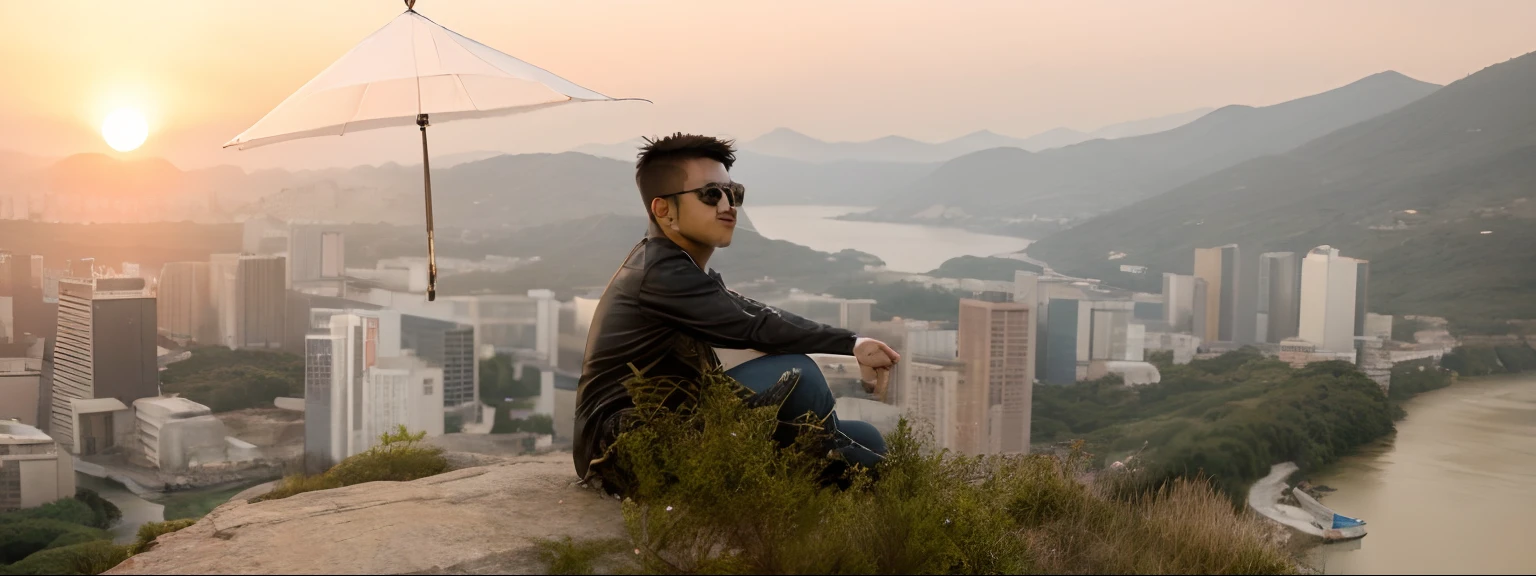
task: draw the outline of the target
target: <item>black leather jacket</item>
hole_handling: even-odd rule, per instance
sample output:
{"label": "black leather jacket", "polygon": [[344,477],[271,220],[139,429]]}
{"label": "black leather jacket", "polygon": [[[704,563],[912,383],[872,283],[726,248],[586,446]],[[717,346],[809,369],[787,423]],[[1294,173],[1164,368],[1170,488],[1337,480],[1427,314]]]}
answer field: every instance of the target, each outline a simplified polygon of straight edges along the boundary
{"label": "black leather jacket", "polygon": [[719,366],[713,348],[757,350],[768,354],[797,353],[852,354],[856,338],[852,332],[818,323],[749,299],[727,289],[717,272],[702,270],[686,252],[668,238],[648,237],[635,246],[607,287],[595,311],[588,338],[582,374],[577,391],[573,454],[577,474],[586,479],[591,461],[601,458],[604,447],[611,443],[614,427],[606,425],[609,418],[634,405],[622,383],[634,375],[629,365],[648,367],[647,376],[696,377],[701,366]]}

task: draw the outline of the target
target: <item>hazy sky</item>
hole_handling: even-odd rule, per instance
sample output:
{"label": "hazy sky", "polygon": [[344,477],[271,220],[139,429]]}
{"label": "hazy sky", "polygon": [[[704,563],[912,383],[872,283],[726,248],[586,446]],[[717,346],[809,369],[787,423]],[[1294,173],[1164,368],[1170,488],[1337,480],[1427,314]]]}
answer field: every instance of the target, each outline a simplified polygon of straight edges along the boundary
{"label": "hazy sky", "polygon": [[[587,103],[508,118],[447,123],[433,128],[433,154],[473,150],[558,151],[589,142],[615,142],[643,134],[682,130],[750,138],[783,125],[827,140],[864,140],[894,133],[935,142],[984,128],[1019,137],[1061,126],[1086,130],[1112,123],[1226,104],[1267,105],[1336,87],[1384,69],[1443,84],[1536,48],[1536,1],[1195,1],[1115,2],[782,0],[758,1],[418,0],[418,11],[455,31],[610,96],[650,98],[656,103]],[[385,130],[294,142],[241,152],[218,149],[356,43],[403,11],[402,2],[389,0],[223,2],[203,0],[116,2],[52,0],[7,3],[0,35],[5,87],[0,93],[0,148],[50,156],[106,150],[98,131],[105,114],[120,106],[136,106],[149,117],[152,134],[136,155],[162,155],[186,169],[221,164],[300,167],[420,160],[414,129]]]}

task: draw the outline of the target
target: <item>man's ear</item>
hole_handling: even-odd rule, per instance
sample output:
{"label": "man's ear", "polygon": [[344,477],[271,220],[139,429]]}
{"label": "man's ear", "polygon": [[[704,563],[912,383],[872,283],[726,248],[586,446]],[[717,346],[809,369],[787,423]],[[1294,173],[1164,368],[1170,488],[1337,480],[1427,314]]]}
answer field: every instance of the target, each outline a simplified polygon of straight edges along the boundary
{"label": "man's ear", "polygon": [[658,222],[665,220],[670,214],[671,204],[664,198],[653,198],[650,204],[650,210],[652,214]]}

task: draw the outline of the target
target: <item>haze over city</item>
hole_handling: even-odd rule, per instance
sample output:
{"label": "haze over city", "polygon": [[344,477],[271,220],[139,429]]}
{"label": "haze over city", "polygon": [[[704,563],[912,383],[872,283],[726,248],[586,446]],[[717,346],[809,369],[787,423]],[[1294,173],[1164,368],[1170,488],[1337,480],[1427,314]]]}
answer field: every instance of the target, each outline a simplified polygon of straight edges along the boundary
{"label": "haze over city", "polygon": [[365,0],[243,3],[170,0],[132,3],[55,1],[7,4],[0,129],[0,574],[317,573],[1525,573],[1536,570],[1536,499],[1536,192],[1536,3],[1517,1],[818,2]]}
{"label": "haze over city", "polygon": [[[579,1],[423,2],[434,21],[607,95],[653,99],[656,104],[629,103],[565,109],[465,126],[444,124],[438,147],[445,154],[470,151],[551,152],[679,130],[751,138],[783,126],[829,141],[869,140],[892,134],[938,142],[983,129],[1022,138],[1061,126],[1086,131],[1110,124],[1230,104],[1264,106],[1325,90],[1389,69],[1442,85],[1531,48],[1521,34],[1536,8],[1521,1],[1456,4],[1430,1],[1306,2],[1239,4],[1222,2],[1074,3],[969,2],[956,6],[927,3],[846,2],[720,3],[716,2],[616,3]],[[213,3],[190,1],[94,5],[84,14],[77,2],[28,2],[12,6],[0,53],[19,55],[6,65],[11,80],[0,98],[1,148],[48,156],[109,150],[98,136],[101,121],[116,107],[139,107],[150,121],[151,135],[137,155],[165,157],[184,170],[223,164],[291,169],[418,161],[406,129],[392,136],[299,142],[285,148],[238,153],[218,147],[396,13],[396,1]],[[672,58],[687,59],[688,67],[653,65]]]}

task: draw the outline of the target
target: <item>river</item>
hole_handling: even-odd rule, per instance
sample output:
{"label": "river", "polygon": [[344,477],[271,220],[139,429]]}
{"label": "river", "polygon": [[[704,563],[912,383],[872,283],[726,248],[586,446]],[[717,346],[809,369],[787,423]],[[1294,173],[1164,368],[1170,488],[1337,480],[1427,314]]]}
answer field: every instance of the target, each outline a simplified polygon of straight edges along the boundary
{"label": "river", "polygon": [[1312,562],[1328,574],[1411,573],[1530,573],[1536,570],[1536,422],[1536,375],[1466,379],[1446,389],[1427,392],[1405,404],[1406,418],[1398,423],[1396,436],[1374,444],[1311,477],[1312,482],[1337,489],[1322,501],[1339,513],[1367,520],[1369,533],[1358,545],[1326,545],[1314,550]]}
{"label": "river", "polygon": [[837,216],[869,210],[869,207],[803,205],[749,206],[745,210],[747,217],[758,233],[768,238],[788,241],[825,252],[835,252],[849,248],[875,255],[885,261],[889,270],[919,273],[931,271],[948,259],[963,255],[990,256],[1021,251],[1029,245],[1030,240],[1016,237],[982,234],[954,228],[919,225],[835,220]]}

